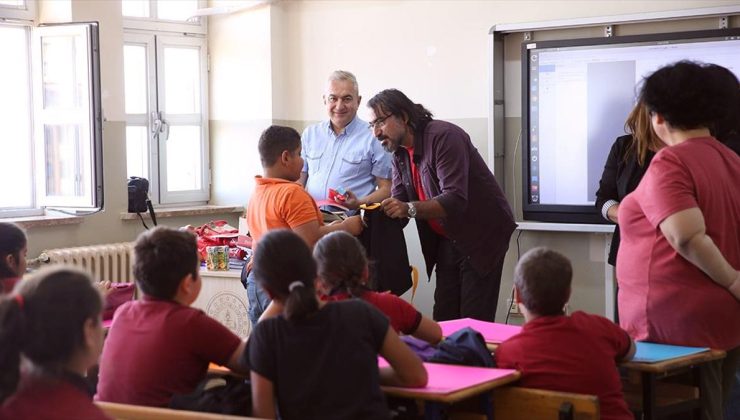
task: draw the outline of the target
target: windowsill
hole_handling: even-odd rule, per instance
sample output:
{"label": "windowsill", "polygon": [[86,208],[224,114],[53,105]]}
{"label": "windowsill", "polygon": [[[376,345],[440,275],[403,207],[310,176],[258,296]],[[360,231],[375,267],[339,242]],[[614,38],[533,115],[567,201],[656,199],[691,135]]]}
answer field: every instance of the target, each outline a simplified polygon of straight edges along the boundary
{"label": "windowsill", "polygon": [[46,215],[30,216],[6,218],[0,219],[0,221],[18,224],[24,228],[43,227],[80,224],[83,222],[84,218],[79,216],[66,215],[62,214],[51,213]]}
{"label": "windowsill", "polygon": [[[157,218],[166,218],[188,216],[219,214],[230,213],[243,213],[245,210],[243,206],[230,206],[208,205],[204,205],[200,206],[174,207],[155,208],[155,214]],[[139,220],[137,213],[122,212],[120,216],[121,220]],[[150,219],[150,214],[148,212],[140,214],[146,219]]]}

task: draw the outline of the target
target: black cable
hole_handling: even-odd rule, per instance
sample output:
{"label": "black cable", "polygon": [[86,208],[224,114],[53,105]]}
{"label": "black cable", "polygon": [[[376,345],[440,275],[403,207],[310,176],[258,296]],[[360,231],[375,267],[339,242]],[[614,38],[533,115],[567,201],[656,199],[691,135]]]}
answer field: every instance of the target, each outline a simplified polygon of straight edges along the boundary
{"label": "black cable", "polygon": [[[505,320],[505,324],[508,324],[511,314],[511,309],[514,302],[514,286],[512,283],[512,286],[509,300],[507,301],[508,303],[507,312]],[[521,256],[520,247],[520,238],[523,231],[520,229],[517,235],[516,244],[517,242],[517,260],[518,262]]]}

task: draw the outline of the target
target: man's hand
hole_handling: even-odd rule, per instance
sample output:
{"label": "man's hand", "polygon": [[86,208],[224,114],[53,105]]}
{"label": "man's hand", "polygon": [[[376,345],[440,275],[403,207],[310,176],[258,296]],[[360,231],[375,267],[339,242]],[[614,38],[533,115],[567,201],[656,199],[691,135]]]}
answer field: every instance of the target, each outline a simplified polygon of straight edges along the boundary
{"label": "man's hand", "polygon": [[343,230],[357,237],[363,230],[362,218],[358,215],[355,216],[351,216],[344,220],[341,224]]}
{"label": "man's hand", "polygon": [[344,195],[345,199],[342,204],[346,207],[350,209],[356,209],[362,204],[356,195],[350,190],[346,190]]}
{"label": "man's hand", "polygon": [[392,218],[408,218],[408,204],[399,200],[395,198],[388,198],[383,200],[381,204],[382,208],[386,215]]}

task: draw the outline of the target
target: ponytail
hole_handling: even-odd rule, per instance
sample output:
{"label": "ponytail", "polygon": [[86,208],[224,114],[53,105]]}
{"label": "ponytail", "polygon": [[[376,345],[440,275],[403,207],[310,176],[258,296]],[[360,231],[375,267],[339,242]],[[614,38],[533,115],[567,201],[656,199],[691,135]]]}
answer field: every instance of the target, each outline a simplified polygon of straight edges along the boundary
{"label": "ponytail", "polygon": [[289,292],[284,303],[284,314],[286,318],[291,321],[305,319],[310,315],[318,311],[318,302],[315,296],[315,291],[313,287],[308,287],[301,281],[294,281],[289,286]]}
{"label": "ponytail", "polygon": [[285,229],[277,229],[269,232],[260,239],[257,245],[254,256],[254,268],[255,278],[260,285],[269,292],[274,299],[283,303],[285,317],[289,320],[297,320],[304,319],[317,312],[319,307],[314,288],[314,281],[316,277],[316,264],[305,241],[292,231]]}
{"label": "ponytail", "polygon": [[0,406],[11,395],[15,392],[19,380],[20,372],[20,355],[23,339],[23,323],[22,304],[23,300],[9,295],[7,295],[0,300],[0,373]]}
{"label": "ponytail", "polygon": [[21,282],[16,288],[14,294],[6,296],[0,300],[0,373],[0,403],[14,392],[17,387],[19,376],[20,355],[22,354],[36,367],[48,374],[59,374],[66,369],[68,363],[85,345],[84,325],[87,320],[92,319],[99,323],[102,312],[102,298],[99,291],[93,285],[89,275],[79,270],[65,267],[51,267],[39,271],[29,279]]}
{"label": "ponytail", "polygon": [[313,255],[318,267],[318,274],[321,282],[332,290],[346,291],[349,295],[355,298],[361,298],[364,293],[369,290],[365,283],[366,274],[368,269],[368,262],[364,248],[356,238],[348,233],[341,231],[335,231],[321,238],[315,246]]}

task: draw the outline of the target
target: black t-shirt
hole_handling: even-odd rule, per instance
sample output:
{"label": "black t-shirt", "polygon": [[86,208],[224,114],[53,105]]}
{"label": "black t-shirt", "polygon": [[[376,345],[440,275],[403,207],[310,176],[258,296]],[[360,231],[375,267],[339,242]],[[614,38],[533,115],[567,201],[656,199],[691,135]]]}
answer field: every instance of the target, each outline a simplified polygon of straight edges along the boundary
{"label": "black t-shirt", "polygon": [[259,322],[249,340],[248,356],[250,369],[273,382],[280,416],[284,419],[381,419],[390,417],[380,385],[377,357],[390,323],[381,312],[360,300],[327,303],[318,313],[304,320],[291,322],[281,316]]}

